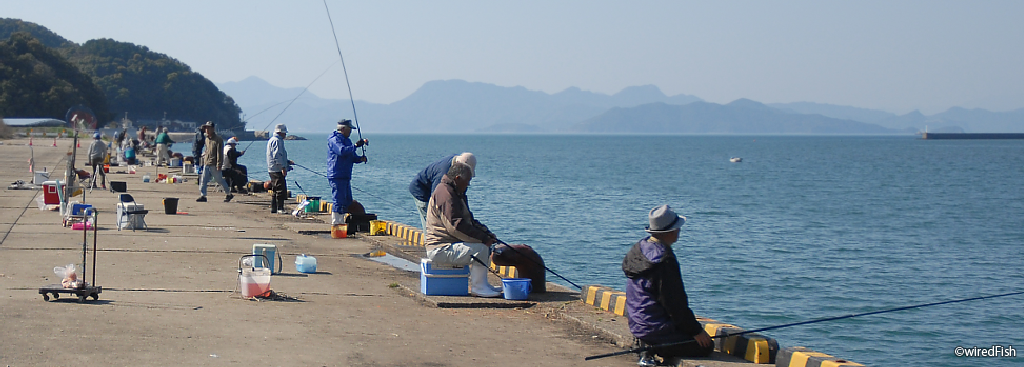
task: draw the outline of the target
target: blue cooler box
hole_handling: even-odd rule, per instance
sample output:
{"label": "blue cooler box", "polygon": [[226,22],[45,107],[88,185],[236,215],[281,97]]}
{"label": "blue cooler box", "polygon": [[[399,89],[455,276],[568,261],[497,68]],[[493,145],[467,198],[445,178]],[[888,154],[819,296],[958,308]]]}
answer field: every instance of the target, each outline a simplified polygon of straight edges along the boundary
{"label": "blue cooler box", "polygon": [[439,296],[467,296],[469,285],[469,267],[444,264],[433,264],[429,259],[421,259],[421,291],[424,295]]}
{"label": "blue cooler box", "polygon": [[71,214],[75,216],[84,216],[87,209],[94,207],[90,204],[83,204],[75,203],[74,205],[73,203],[71,210]]}

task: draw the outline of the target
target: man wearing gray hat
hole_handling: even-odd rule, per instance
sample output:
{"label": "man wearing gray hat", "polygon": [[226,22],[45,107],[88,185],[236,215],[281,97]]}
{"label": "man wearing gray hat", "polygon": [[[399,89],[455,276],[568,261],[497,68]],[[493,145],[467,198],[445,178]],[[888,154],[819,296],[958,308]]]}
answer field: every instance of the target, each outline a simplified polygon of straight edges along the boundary
{"label": "man wearing gray hat", "polygon": [[267,159],[268,171],[271,182],[270,188],[273,192],[271,206],[271,213],[275,213],[279,212],[287,214],[284,204],[288,197],[286,181],[286,176],[288,171],[292,170],[291,165],[295,163],[288,159],[287,152],[284,145],[284,139],[287,134],[287,127],[283,124],[278,124],[275,128],[275,134],[268,140],[267,151]]}
{"label": "man wearing gray hat", "polygon": [[354,143],[349,138],[354,127],[352,120],[343,119],[338,122],[337,128],[328,139],[328,159],[327,164],[329,184],[332,190],[333,201],[332,212],[332,225],[345,223],[345,215],[353,201],[351,190],[351,179],[353,164],[366,162],[368,158],[357,154],[356,149],[368,143],[368,139],[361,139]]}
{"label": "man wearing gray hat", "polygon": [[[651,351],[664,358],[677,357],[705,357],[714,350],[714,344],[689,307],[678,261],[671,247],[678,240],[681,227],[687,219],[678,215],[666,204],[652,209],[649,213],[649,226],[645,229],[650,235],[632,246],[623,260],[622,267],[627,278],[626,295],[626,314],[631,333],[644,343],[655,346]],[[650,356],[642,355],[642,363]]]}

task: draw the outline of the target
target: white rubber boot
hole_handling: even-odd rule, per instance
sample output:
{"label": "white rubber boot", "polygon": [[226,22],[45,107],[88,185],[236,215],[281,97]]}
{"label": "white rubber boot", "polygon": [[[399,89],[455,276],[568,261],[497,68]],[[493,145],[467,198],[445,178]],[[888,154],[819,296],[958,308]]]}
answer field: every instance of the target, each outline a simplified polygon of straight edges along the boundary
{"label": "white rubber boot", "polygon": [[471,294],[479,297],[492,298],[501,296],[501,291],[495,291],[489,284],[487,280],[487,275],[488,271],[486,267],[478,263],[472,263],[470,271]]}

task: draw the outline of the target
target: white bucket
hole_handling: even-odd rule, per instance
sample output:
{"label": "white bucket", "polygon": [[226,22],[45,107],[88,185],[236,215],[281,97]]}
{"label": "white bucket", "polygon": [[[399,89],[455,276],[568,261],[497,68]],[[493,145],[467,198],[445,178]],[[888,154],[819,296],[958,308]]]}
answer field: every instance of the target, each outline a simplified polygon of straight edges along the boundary
{"label": "white bucket", "polygon": [[267,268],[257,268],[253,269],[249,268],[243,268],[240,277],[240,285],[242,296],[245,298],[251,298],[269,293],[270,289],[271,271]]}

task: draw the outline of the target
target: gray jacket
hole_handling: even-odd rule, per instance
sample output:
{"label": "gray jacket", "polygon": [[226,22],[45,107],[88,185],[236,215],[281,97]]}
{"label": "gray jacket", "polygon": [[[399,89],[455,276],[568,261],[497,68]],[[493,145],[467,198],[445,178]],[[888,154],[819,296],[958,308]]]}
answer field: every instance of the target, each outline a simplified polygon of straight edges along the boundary
{"label": "gray jacket", "polygon": [[89,160],[93,161],[97,159],[104,159],[107,153],[107,144],[99,139],[94,139],[89,148]]}
{"label": "gray jacket", "polygon": [[278,134],[274,134],[268,141],[267,150],[267,158],[268,172],[281,172],[288,167],[288,158],[283,139]]}

